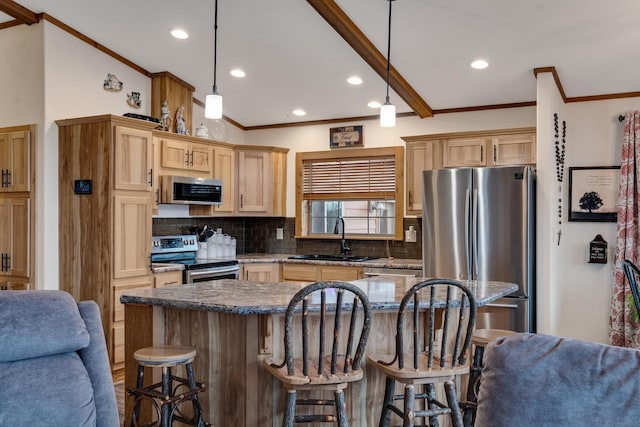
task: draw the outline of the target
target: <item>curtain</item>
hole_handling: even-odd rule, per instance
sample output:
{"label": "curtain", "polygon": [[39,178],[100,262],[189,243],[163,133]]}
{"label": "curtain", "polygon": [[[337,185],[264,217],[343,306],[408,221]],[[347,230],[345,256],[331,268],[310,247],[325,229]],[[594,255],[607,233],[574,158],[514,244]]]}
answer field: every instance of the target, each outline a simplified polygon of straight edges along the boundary
{"label": "curtain", "polygon": [[625,113],[624,134],[622,148],[621,165],[617,211],[617,244],[616,248],[610,318],[610,344],[627,347],[640,348],[640,324],[630,316],[634,308],[627,303],[627,295],[631,293],[622,268],[622,261],[628,259],[636,265],[640,265],[638,256],[640,241],[638,222],[640,195],[640,111]]}

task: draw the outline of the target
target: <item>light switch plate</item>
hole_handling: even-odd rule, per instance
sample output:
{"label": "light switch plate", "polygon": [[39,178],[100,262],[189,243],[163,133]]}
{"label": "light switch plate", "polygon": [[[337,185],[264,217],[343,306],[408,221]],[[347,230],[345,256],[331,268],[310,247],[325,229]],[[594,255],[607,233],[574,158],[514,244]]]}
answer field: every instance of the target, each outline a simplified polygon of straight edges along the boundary
{"label": "light switch plate", "polygon": [[283,228],[276,228],[276,239],[279,240],[283,240]]}

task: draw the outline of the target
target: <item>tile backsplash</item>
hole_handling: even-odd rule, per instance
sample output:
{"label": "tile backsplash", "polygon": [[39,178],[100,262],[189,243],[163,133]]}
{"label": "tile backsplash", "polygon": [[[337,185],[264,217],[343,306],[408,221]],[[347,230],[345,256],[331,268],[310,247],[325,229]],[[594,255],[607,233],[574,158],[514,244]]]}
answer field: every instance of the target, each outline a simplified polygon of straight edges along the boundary
{"label": "tile backsplash", "polygon": [[[237,250],[238,254],[251,253],[319,254],[338,254],[340,250],[340,241],[336,239],[294,239],[295,225],[295,218],[215,217],[206,218],[200,217],[188,218],[153,218],[153,235],[190,234],[190,227],[206,225],[214,229],[222,228],[223,233],[231,235],[237,239]],[[368,240],[359,240],[347,239],[348,244],[352,248],[351,255],[368,256],[383,258],[390,256],[403,259],[420,259],[422,255],[421,228],[421,218],[404,218],[403,230],[407,230],[412,225],[417,231],[417,242],[409,243],[402,241]],[[276,228],[283,228],[283,240],[276,240]]]}

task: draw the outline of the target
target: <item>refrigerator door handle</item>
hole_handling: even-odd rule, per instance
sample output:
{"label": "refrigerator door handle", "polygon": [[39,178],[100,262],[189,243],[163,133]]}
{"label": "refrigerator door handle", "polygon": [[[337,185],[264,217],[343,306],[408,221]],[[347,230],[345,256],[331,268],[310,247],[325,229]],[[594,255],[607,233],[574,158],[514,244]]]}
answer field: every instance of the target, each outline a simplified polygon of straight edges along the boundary
{"label": "refrigerator door handle", "polygon": [[472,263],[471,240],[471,217],[470,213],[471,205],[471,196],[470,191],[471,190],[467,189],[465,195],[465,252],[467,255],[466,260],[467,266],[467,278],[472,280]]}
{"label": "refrigerator door handle", "polygon": [[479,263],[478,251],[478,190],[474,188],[473,192],[472,209],[472,246],[471,253],[473,258],[472,276],[469,277],[477,280],[478,272],[478,261]]}

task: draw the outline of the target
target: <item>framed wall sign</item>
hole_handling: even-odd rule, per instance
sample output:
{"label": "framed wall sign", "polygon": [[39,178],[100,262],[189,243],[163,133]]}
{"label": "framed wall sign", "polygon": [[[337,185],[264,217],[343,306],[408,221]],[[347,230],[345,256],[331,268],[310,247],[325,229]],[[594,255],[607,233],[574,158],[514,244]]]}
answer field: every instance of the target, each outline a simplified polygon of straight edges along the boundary
{"label": "framed wall sign", "polygon": [[569,221],[617,222],[617,210],[618,190],[620,170],[620,166],[599,166],[595,167],[569,167]]}
{"label": "framed wall sign", "polygon": [[363,128],[361,124],[356,126],[351,126],[334,128],[330,128],[330,148],[342,148],[363,147]]}

